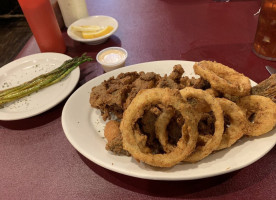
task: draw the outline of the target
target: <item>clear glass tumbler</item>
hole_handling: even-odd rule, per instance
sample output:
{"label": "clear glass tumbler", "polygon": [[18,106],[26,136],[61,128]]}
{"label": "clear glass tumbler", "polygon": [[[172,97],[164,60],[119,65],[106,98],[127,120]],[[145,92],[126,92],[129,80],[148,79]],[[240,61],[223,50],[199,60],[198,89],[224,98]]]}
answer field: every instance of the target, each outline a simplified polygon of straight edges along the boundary
{"label": "clear glass tumbler", "polygon": [[263,0],[262,2],[261,9],[258,21],[257,29],[254,41],[253,50],[256,55],[262,58],[269,60],[276,61],[276,0]]}

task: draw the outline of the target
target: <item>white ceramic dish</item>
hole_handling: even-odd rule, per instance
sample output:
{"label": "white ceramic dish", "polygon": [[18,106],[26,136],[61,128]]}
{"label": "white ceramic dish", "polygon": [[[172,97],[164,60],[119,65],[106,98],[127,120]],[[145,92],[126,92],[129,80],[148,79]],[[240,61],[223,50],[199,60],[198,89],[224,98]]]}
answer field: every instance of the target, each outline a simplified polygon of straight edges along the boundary
{"label": "white ceramic dish", "polygon": [[[97,54],[96,58],[97,62],[101,65],[105,72],[108,72],[122,67],[125,66],[125,62],[128,56],[128,54],[126,50],[120,47],[110,47],[102,50]],[[103,60],[101,58],[102,56],[100,55],[107,53],[109,53],[105,56],[109,56],[109,60],[111,60],[107,63]],[[112,54],[114,55],[111,55]]]}
{"label": "white ceramic dish", "polygon": [[[97,16],[91,16],[79,19],[70,25],[67,30],[67,33],[71,39],[81,42],[86,43],[90,45],[95,45],[100,44],[106,41],[111,35],[115,33],[118,28],[118,21],[112,17],[108,16],[99,15]],[[72,30],[72,26],[79,26],[81,25],[85,25],[104,26],[112,26],[114,29],[109,33],[101,37],[96,38],[92,39],[86,39],[82,38],[81,34],[78,32]]]}
{"label": "white ceramic dish", "polygon": [[[275,129],[263,136],[254,138],[243,138],[230,148],[214,153],[198,163],[192,164],[180,164],[168,169],[162,169],[151,167],[142,163],[138,163],[135,159],[125,156],[117,156],[105,150],[104,127],[105,123],[102,119],[99,111],[90,107],[89,98],[91,88],[98,85],[103,81],[112,76],[116,77],[119,73],[124,72],[135,71],[156,72],[163,75],[171,72],[174,64],[180,64],[184,67],[185,71],[184,75],[193,76],[194,74],[192,66],[194,62],[182,61],[160,61],[138,64],[118,69],[102,75],[88,82],[81,87],[69,98],[64,107],[62,114],[62,125],[66,136],[72,145],[83,155],[95,163],[107,169],[126,175],[145,179],[162,180],[188,180],[204,178],[227,173],[246,167],[259,159],[272,149],[276,141]],[[252,81],[252,85],[256,84]]]}
{"label": "white ceramic dish", "polygon": [[[70,73],[70,75],[61,81],[53,85],[43,89],[36,93],[31,94],[31,95],[18,100],[7,104],[2,108],[0,110],[0,120],[15,120],[22,119],[34,116],[39,114],[55,106],[70,94],[75,87],[79,79],[80,73],[79,67]],[[64,54],[54,53],[40,53],[21,58],[14,61],[0,68],[0,90],[1,90],[18,85],[34,78],[40,75],[48,72],[58,67],[66,60],[67,60],[72,58]]]}

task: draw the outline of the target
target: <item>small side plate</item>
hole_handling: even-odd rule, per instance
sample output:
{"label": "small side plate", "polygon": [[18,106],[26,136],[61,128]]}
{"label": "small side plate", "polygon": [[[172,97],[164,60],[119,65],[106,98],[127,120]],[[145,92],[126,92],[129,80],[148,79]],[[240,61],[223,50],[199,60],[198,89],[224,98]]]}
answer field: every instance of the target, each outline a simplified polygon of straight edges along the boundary
{"label": "small side plate", "polygon": [[[100,15],[96,16],[92,16],[84,18],[82,18],[76,21],[69,26],[67,30],[67,33],[70,38],[77,41],[89,44],[90,45],[95,45],[100,44],[106,41],[111,35],[115,33],[118,28],[118,21],[112,17],[108,16]],[[97,38],[91,39],[85,39],[81,37],[82,36],[76,33],[78,32],[72,31],[72,26],[82,26],[80,25],[85,25],[85,26],[89,25],[98,26],[112,26],[114,29],[109,33],[103,36]]]}
{"label": "small side plate", "polygon": [[[46,111],[55,106],[69,95],[75,87],[79,79],[80,75],[80,70],[81,69],[77,68],[71,72],[71,74],[64,79],[57,83],[53,85],[43,89],[26,97],[20,99],[10,103],[5,104],[3,108],[0,108],[0,120],[15,120],[27,118],[37,115]],[[0,90],[6,89],[10,87],[13,87],[30,80],[40,75],[48,72],[58,67],[66,60],[70,59],[72,58],[64,54],[56,53],[40,53],[21,58],[10,63],[0,68]]]}

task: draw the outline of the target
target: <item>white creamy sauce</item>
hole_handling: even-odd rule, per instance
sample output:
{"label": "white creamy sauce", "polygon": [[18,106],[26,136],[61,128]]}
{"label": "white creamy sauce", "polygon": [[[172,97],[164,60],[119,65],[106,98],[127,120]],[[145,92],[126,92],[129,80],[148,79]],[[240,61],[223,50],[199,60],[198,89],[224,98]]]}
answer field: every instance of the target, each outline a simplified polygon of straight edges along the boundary
{"label": "white creamy sauce", "polygon": [[110,50],[105,51],[99,55],[99,59],[102,63],[109,64],[114,64],[118,63],[123,60],[124,60],[126,55],[125,54],[125,53],[119,50],[112,49]]}

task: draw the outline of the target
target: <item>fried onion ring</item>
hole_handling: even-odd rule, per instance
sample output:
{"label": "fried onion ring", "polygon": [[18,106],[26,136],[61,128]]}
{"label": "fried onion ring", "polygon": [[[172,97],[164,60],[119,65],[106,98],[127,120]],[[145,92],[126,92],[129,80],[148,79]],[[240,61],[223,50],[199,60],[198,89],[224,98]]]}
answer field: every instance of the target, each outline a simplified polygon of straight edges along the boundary
{"label": "fried onion ring", "polygon": [[171,119],[174,115],[174,112],[171,110],[166,110],[160,114],[155,123],[155,133],[157,138],[161,144],[163,148],[164,151],[168,153],[172,151],[174,147],[174,146],[168,143],[168,133],[166,129]]}
{"label": "fried onion ring", "polygon": [[[276,105],[270,98],[256,95],[252,95],[250,96],[242,97],[237,103],[237,105],[241,107],[245,111],[248,121],[247,119],[248,129],[246,135],[253,136],[258,136],[266,133],[272,130],[274,127],[276,123]],[[251,119],[253,115],[254,119]]]}
{"label": "fried onion ring", "polygon": [[217,98],[217,100],[222,108],[224,115],[228,116],[230,121],[230,125],[229,126],[225,128],[220,145],[219,146],[216,150],[220,150],[229,147],[233,144],[239,139],[246,133],[246,120],[247,120],[244,112],[233,102],[229,100],[222,98]]}
{"label": "fried onion ring", "polygon": [[[191,154],[195,147],[198,135],[196,123],[192,116],[193,112],[190,105],[184,103],[180,95],[178,90],[174,90],[166,88],[156,88],[152,89],[141,90],[132,101],[128,107],[123,114],[123,118],[120,125],[120,129],[122,133],[123,141],[123,148],[129,152],[136,160],[141,161],[148,164],[152,166],[163,167],[171,167],[177,164]],[[155,105],[160,103],[167,107],[172,107],[179,111],[185,120],[185,123],[182,127],[182,135],[178,142],[176,147],[170,153],[162,154],[153,154],[142,152],[140,148],[137,144],[134,131],[136,122],[143,114],[145,109],[149,106]]]}
{"label": "fried onion ring", "polygon": [[219,63],[210,61],[202,61],[194,64],[193,69],[194,67],[194,72],[202,77],[202,78],[207,80],[211,85],[211,87],[218,91],[231,95],[240,96],[245,96],[250,94],[251,86],[249,78],[231,68]]}
{"label": "fried onion ring", "polygon": [[141,152],[146,153],[150,153],[151,151],[152,150],[148,147],[146,145],[147,140],[147,136],[141,133],[141,132],[138,126],[136,126],[136,128],[134,130],[134,136],[137,144],[141,151]]}
{"label": "fried onion ring", "polygon": [[224,122],[223,113],[218,101],[211,95],[207,92],[199,89],[195,89],[190,87],[187,87],[179,91],[184,101],[187,101],[189,97],[190,98],[204,99],[205,101],[210,107],[216,119],[215,124],[215,131],[211,139],[207,141],[207,143],[203,146],[197,146],[194,152],[183,161],[192,162],[196,162],[206,157],[210,154],[215,150],[217,149],[220,144],[222,137],[222,136],[224,129]]}
{"label": "fried onion ring", "polygon": [[212,88],[207,88],[209,89],[204,90],[213,96],[215,97],[219,97],[220,93]]}

